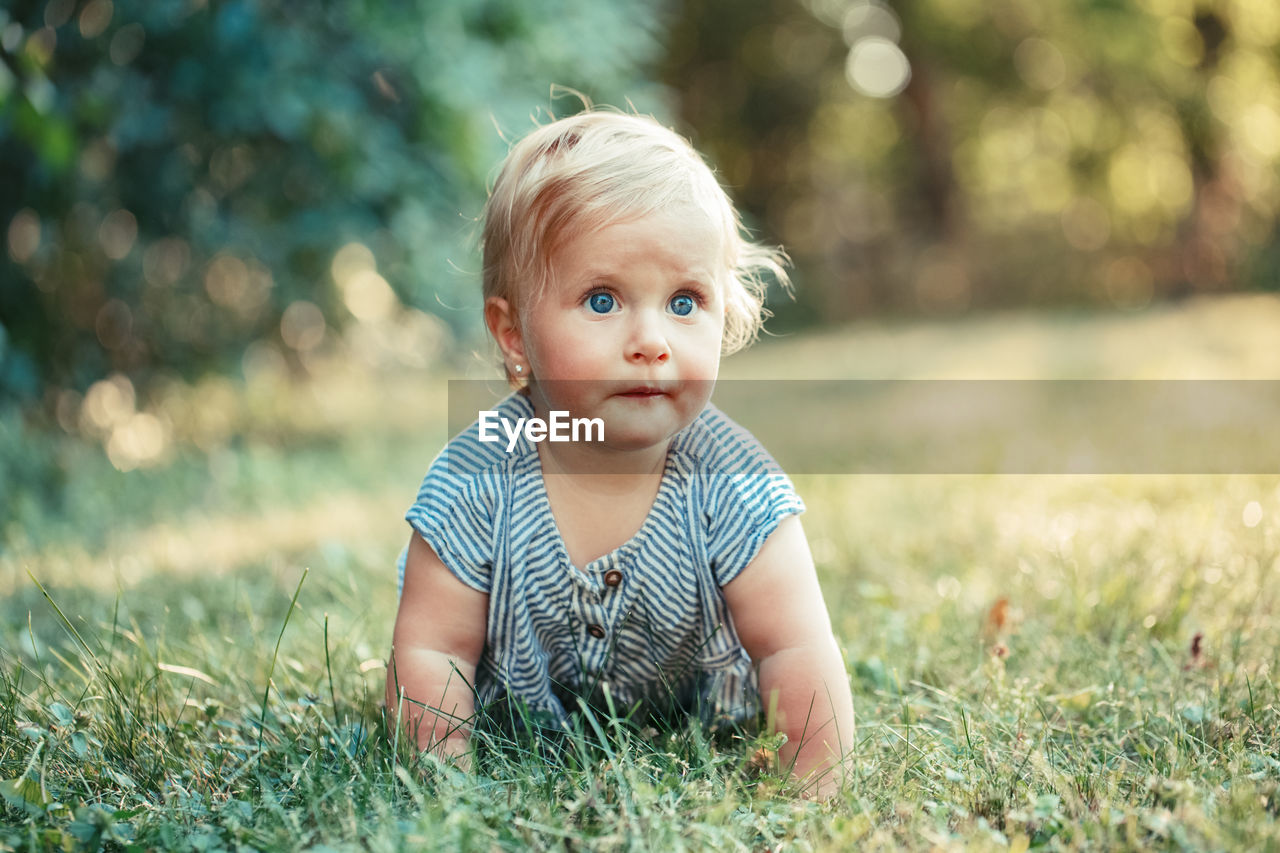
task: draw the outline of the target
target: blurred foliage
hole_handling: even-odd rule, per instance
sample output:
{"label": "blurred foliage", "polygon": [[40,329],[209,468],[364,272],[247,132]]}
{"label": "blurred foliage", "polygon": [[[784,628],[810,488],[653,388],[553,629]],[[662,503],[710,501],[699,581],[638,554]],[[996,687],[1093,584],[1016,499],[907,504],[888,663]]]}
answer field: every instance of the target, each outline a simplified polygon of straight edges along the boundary
{"label": "blurred foliage", "polygon": [[597,4],[579,0],[459,0],[448,2],[286,4],[275,0],[145,2],[141,0],[16,0],[0,9],[0,212],[5,238],[0,267],[0,338],[0,393],[31,399],[46,389],[81,392],[111,374],[124,397],[148,393],[165,379],[247,368],[295,365],[349,326],[364,326],[365,353],[428,359],[452,325],[477,321],[474,306],[474,218],[482,207],[487,179],[511,136],[522,135],[538,110],[574,111],[578,101],[551,97],[552,85],[572,87],[599,101],[621,102],[627,96],[649,110],[659,100],[640,72],[657,49],[652,7],[636,0]]}
{"label": "blurred foliage", "polygon": [[1130,308],[1167,296],[1248,288],[1277,289],[1277,163],[1280,155],[1280,7],[1271,0],[924,0],[884,3],[873,0],[768,0],[747,5],[728,0],[687,0],[670,40],[665,78],[684,93],[679,111],[766,233],[788,246],[801,269],[801,302],[789,316],[838,321],[872,309],[951,314],[990,305],[1098,303]]}
{"label": "blurred foliage", "polygon": [[76,443],[38,435],[49,424],[99,444],[119,471],[167,464],[185,446],[211,454],[235,439],[241,374],[250,399],[288,402],[284,380],[326,359],[370,366],[429,366],[459,329],[479,321],[474,232],[489,178],[508,144],[548,113],[580,110],[580,98],[559,96],[553,86],[569,87],[595,100],[654,110],[662,99],[643,71],[657,52],[655,9],[639,0],[595,4],[586,0],[473,0],[296,4],[271,0],[17,0],[0,5],[0,517],[17,526],[47,510],[70,510],[64,471],[78,459]]}
{"label": "blurred foliage", "polygon": [[[0,15],[0,410],[19,405],[70,433],[98,440],[121,471],[162,462],[181,443],[216,451],[235,431],[228,377],[269,398],[284,378],[328,362],[427,367],[480,324],[475,218],[505,146],[537,117],[581,108],[552,86],[571,87],[598,101],[673,116],[717,167],[763,240],[784,243],[798,263],[799,300],[775,306],[784,322],[837,322],[872,310],[953,314],[992,305],[1094,303],[1130,308],[1182,294],[1279,286],[1280,7],[1270,0],[916,0],[676,0],[654,5],[635,0],[470,0],[286,5],[279,0],[10,0]],[[5,410],[5,448],[19,447],[23,420]],[[34,484],[55,462],[30,459],[18,466]]]}

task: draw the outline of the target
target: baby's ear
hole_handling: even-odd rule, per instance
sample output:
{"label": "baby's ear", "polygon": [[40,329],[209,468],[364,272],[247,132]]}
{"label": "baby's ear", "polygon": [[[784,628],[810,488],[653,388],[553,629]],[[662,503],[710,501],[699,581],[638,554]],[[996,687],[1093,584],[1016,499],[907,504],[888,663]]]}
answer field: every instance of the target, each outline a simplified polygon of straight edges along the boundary
{"label": "baby's ear", "polygon": [[484,312],[486,325],[491,335],[502,351],[505,358],[509,360],[524,361],[525,357],[522,335],[514,309],[506,299],[499,297],[490,297],[485,301]]}

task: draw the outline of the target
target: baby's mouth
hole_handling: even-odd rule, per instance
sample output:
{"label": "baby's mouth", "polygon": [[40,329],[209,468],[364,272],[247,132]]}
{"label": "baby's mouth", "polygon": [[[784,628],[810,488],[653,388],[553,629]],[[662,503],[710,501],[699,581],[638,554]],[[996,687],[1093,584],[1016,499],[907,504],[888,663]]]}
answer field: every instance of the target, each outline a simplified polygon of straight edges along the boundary
{"label": "baby's mouth", "polygon": [[662,397],[669,396],[670,391],[655,385],[642,385],[625,389],[617,393],[616,396],[632,399],[651,399]]}

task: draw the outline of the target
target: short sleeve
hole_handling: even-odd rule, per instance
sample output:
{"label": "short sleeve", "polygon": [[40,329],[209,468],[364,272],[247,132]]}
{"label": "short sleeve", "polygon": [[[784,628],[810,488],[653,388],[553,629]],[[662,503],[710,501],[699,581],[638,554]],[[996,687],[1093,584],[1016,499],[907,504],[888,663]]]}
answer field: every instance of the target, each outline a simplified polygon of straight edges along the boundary
{"label": "short sleeve", "polygon": [[[461,476],[451,472],[447,450],[431,466],[414,503],[406,513],[405,518],[455,576],[466,585],[481,592],[489,593],[494,549],[494,491],[488,482],[494,472]],[[403,556],[399,575],[403,585]]]}
{"label": "short sleeve", "polygon": [[707,539],[708,555],[719,586],[727,585],[753,561],[768,538],[785,517],[803,513],[806,508],[788,478],[780,472],[759,476],[722,476],[712,489],[715,499],[711,501]]}
{"label": "short sleeve", "polygon": [[805,507],[790,480],[764,448],[747,432],[716,412],[714,420],[709,419],[708,433],[715,437],[714,450],[704,447],[701,462],[705,501],[703,509],[707,535],[707,555],[719,586],[725,586],[754,560],[764,543],[786,516],[804,513]]}
{"label": "short sleeve", "polygon": [[[414,503],[404,517],[455,576],[467,586],[488,594],[492,585],[492,571],[499,538],[497,530],[501,507],[506,506],[514,457],[498,442],[480,440],[477,421],[455,435],[430,465]],[[495,408],[499,416],[513,421],[533,415],[532,404],[520,393],[511,393]],[[403,585],[405,555],[401,555],[399,570],[401,589]]]}

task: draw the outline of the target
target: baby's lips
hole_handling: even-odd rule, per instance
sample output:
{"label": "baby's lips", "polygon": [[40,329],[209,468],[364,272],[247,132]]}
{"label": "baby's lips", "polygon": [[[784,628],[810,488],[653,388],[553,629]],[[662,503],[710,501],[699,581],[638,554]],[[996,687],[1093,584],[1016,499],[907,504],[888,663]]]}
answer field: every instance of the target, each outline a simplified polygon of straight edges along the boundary
{"label": "baby's lips", "polygon": [[612,394],[619,395],[662,394],[670,396],[686,390],[687,383],[677,380],[653,380],[635,382],[619,383]]}
{"label": "baby's lips", "polygon": [[639,397],[648,396],[659,396],[671,393],[669,390],[651,385],[643,385],[626,387],[615,393],[622,396],[635,396]]}

